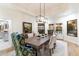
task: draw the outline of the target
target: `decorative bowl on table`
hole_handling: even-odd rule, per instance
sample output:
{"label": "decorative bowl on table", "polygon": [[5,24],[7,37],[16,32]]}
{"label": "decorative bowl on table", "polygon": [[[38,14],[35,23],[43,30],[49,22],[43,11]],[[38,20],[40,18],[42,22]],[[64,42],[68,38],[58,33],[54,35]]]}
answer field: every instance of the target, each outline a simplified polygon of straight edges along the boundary
{"label": "decorative bowl on table", "polygon": [[43,35],[40,37],[44,38],[45,36],[45,34],[41,34]]}
{"label": "decorative bowl on table", "polygon": [[47,34],[45,34],[45,37],[47,37]]}
{"label": "decorative bowl on table", "polygon": [[40,35],[37,36],[38,38],[39,41],[41,37]]}

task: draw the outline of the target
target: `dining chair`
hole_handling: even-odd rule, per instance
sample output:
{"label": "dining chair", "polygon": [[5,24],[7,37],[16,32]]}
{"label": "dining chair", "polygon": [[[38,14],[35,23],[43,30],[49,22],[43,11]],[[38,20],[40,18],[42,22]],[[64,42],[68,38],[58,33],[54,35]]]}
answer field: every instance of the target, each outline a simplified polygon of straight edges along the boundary
{"label": "dining chair", "polygon": [[25,45],[21,45],[20,43],[22,39],[21,35],[16,32],[15,32],[11,34],[13,45],[14,43],[15,51],[17,56],[32,56],[33,54],[33,49],[31,48],[26,47]]}
{"label": "dining chair", "polygon": [[52,35],[50,38],[50,40],[48,46],[49,44],[49,50],[51,56],[53,52],[54,54],[54,50],[56,46],[56,39],[57,41],[56,35]]}
{"label": "dining chair", "polygon": [[44,50],[46,51],[47,50],[50,54],[51,56],[53,52],[54,54],[54,50],[56,46],[56,41],[57,39],[55,34],[54,34],[49,37],[49,41],[45,44],[45,46]]}

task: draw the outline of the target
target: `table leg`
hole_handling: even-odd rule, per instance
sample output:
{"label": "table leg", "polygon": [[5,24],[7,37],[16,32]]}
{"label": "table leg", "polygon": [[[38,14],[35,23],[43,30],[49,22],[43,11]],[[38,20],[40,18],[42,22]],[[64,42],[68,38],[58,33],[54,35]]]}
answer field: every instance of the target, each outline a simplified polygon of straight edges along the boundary
{"label": "table leg", "polygon": [[40,49],[37,49],[37,53],[36,54],[37,56],[41,56],[41,54]]}

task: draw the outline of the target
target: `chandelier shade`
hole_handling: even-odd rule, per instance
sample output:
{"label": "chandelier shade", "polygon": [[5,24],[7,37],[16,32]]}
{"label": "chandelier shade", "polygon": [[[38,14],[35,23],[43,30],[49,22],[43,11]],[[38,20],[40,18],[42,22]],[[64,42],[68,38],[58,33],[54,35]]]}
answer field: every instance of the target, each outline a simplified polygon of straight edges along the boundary
{"label": "chandelier shade", "polygon": [[40,15],[36,16],[36,22],[41,23],[39,22],[44,23],[46,23],[47,19],[45,16],[45,3],[44,4],[44,14],[43,12],[44,15],[41,15],[41,2],[40,4],[40,9],[39,9],[40,11]]}

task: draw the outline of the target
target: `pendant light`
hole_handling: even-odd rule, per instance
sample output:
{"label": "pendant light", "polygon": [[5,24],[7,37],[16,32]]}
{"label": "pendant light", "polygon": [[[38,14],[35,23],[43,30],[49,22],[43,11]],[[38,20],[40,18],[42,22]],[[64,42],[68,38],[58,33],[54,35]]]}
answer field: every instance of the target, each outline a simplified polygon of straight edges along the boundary
{"label": "pendant light", "polygon": [[43,13],[44,11],[43,16],[41,12],[42,12],[42,7],[41,9],[42,5],[40,2],[40,10],[39,8],[40,11],[39,16],[36,16],[36,22],[41,23],[46,23],[47,17],[46,19],[45,12],[45,2],[43,5]]}

